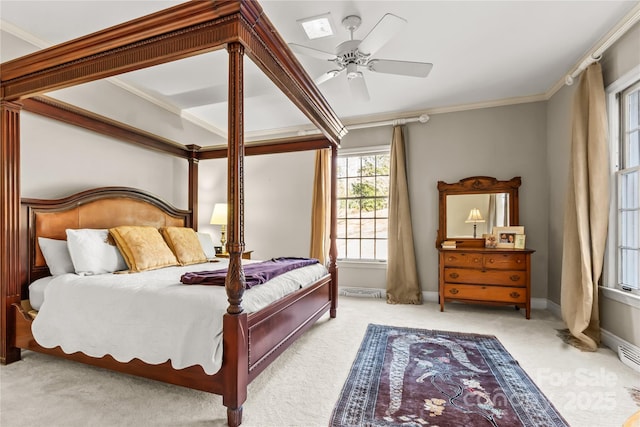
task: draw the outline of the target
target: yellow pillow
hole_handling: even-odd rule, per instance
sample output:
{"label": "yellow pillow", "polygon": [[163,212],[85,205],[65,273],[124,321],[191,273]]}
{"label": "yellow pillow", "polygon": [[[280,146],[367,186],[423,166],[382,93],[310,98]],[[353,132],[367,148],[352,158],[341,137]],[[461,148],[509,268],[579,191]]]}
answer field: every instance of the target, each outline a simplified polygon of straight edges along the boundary
{"label": "yellow pillow", "polygon": [[179,264],[175,256],[167,245],[159,231],[155,227],[145,226],[119,226],[109,230],[129,267],[130,271],[136,272],[155,269]]}
{"label": "yellow pillow", "polygon": [[192,228],[182,227],[164,227],[159,230],[170,248],[176,256],[180,265],[187,265],[208,262],[196,233]]}

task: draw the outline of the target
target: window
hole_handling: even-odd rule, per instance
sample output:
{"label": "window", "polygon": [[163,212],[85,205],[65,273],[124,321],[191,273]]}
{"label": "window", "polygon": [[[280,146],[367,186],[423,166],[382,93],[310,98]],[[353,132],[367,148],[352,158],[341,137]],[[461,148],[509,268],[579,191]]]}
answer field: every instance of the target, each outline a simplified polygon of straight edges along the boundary
{"label": "window", "polygon": [[338,207],[337,220],[337,236],[338,258],[343,260],[386,261],[387,256],[389,177],[389,166],[390,158],[388,148],[383,151],[374,151],[345,154],[341,154],[338,159],[337,182],[338,191],[337,198]]}
{"label": "window", "polygon": [[616,127],[619,129],[617,137],[611,142],[618,146],[613,148],[615,183],[615,217],[612,225],[616,235],[609,235],[615,238],[615,283],[617,287],[627,291],[639,292],[640,288],[640,80],[617,93],[618,106],[613,112],[619,122]]}

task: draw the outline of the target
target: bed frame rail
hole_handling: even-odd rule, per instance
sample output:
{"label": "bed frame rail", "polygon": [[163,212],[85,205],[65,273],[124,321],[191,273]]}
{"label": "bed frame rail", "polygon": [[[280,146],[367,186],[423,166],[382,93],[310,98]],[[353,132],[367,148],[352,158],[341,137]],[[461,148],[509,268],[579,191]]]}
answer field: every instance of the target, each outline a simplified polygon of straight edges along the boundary
{"label": "bed frame rail", "polygon": [[331,302],[331,277],[327,275],[313,285],[307,287],[296,293],[273,304],[267,309],[249,315],[249,341],[250,345],[249,366],[250,382],[256,377],[292,343],[299,336],[312,326],[314,322],[329,310]]}

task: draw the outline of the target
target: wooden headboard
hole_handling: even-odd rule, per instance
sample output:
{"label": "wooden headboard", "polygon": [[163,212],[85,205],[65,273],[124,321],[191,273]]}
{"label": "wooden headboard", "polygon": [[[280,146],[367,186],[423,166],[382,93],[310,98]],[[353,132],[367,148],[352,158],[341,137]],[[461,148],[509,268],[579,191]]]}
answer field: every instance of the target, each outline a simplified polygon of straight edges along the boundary
{"label": "wooden headboard", "polygon": [[21,288],[22,298],[26,298],[28,286],[33,280],[50,275],[38,243],[38,237],[66,240],[66,229],[76,229],[85,228],[102,229],[125,225],[146,225],[158,227],[169,226],[181,226],[192,227],[192,211],[178,209],[155,196],[142,190],[125,187],[102,187],[81,192],[62,199],[21,199],[21,236],[20,240],[21,262]]}

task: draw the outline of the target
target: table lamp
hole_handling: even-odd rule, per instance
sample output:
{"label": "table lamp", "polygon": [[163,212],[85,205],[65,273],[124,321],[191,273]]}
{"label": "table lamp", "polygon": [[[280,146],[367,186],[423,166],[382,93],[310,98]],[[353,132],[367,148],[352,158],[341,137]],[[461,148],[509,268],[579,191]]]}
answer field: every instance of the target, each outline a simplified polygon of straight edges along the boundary
{"label": "table lamp", "polygon": [[226,240],[226,235],[227,213],[227,203],[216,203],[210,220],[210,224],[215,225],[221,225],[221,246],[225,254],[226,252],[226,246],[225,248]]}
{"label": "table lamp", "polygon": [[476,238],[476,233],[477,223],[484,223],[485,221],[482,217],[480,212],[478,208],[472,208],[467,219],[464,223],[473,223],[473,238]]}

